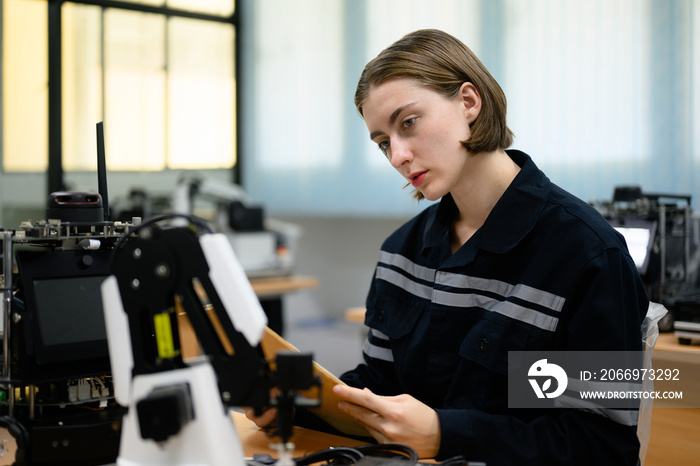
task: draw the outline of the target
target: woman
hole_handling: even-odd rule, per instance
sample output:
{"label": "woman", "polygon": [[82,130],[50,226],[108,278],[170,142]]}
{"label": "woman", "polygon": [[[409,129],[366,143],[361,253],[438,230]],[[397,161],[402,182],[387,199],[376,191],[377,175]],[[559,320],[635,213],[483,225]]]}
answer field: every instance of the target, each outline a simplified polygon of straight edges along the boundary
{"label": "woman", "polygon": [[409,34],[379,54],[363,71],[355,96],[356,107],[365,120],[371,137],[395,169],[416,189],[416,197],[439,200],[385,240],[367,301],[366,323],[371,330],[363,352],[366,363],[340,377],[350,386],[334,388],[345,401],[341,408],[363,423],[378,441],[411,445],[424,457],[445,458],[456,455],[493,464],[637,464],[639,445],[636,435],[636,419],[613,413],[595,414],[579,410],[513,410],[507,408],[507,351],[641,350],[640,326],[649,304],[642,281],[620,235],[591,207],[551,183],[524,152],[505,150],[513,141],[506,123],[506,100],[501,88],[469,48],[442,31],[424,30]]}
{"label": "woman", "polygon": [[441,201],[427,208],[385,240],[367,300],[366,320],[370,333],[363,349],[365,362],[340,378],[349,385],[333,388],[342,399],[340,408],[355,417],[381,443],[401,443],[415,448],[422,457],[448,458],[456,455],[493,465],[562,464],[637,465],[639,446],[635,429],[637,413],[605,411],[597,414],[575,409],[508,409],[507,360],[509,351],[641,351],[640,325],[650,302],[622,237],[590,206],[551,183],[526,154],[508,149],[513,137],[506,124],[506,100],[503,91],[476,56],[462,42],[439,30],[422,30],[406,35],[367,64],[357,87],[355,103],[368,128],[370,136],[398,172],[416,189],[415,197]]}

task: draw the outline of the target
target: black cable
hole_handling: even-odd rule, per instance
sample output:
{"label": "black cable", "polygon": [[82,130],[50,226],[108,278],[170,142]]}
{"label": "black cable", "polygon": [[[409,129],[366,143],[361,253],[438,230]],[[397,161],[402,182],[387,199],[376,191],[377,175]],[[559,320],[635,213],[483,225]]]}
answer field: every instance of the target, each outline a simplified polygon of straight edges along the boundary
{"label": "black cable", "polygon": [[[305,466],[326,461],[326,465],[352,465],[367,457],[387,458],[400,461],[400,463],[409,466],[420,464],[418,454],[413,448],[399,444],[370,444],[354,447],[336,447],[318,451],[302,457],[293,458],[296,466]],[[276,460],[268,455],[257,455],[251,460],[247,461],[247,466],[265,466],[274,464]],[[436,464],[442,466],[467,466],[471,463],[462,456],[454,456]]]}
{"label": "black cable", "polygon": [[412,464],[416,464],[419,459],[417,452],[412,448],[408,446],[399,444],[370,444],[356,447],[354,447],[363,454],[367,456],[394,457],[402,457]]}
{"label": "black cable", "polygon": [[[324,450],[321,450],[302,457],[296,458],[294,460],[297,466],[309,465],[323,461],[331,461],[335,464],[354,464],[365,456],[356,448],[344,447],[337,447]],[[346,460],[349,462],[344,462],[339,460]]]}
{"label": "black cable", "polygon": [[443,461],[437,464],[444,466],[466,466],[470,463],[462,456],[456,456],[451,458],[450,458]]}
{"label": "black cable", "polygon": [[148,227],[156,223],[177,218],[186,219],[189,223],[208,233],[214,233],[213,228],[203,219],[194,215],[179,213],[170,213],[154,217],[149,219],[137,226],[119,239],[114,246],[114,251],[118,250],[127,239]]}
{"label": "black cable", "polygon": [[310,454],[306,456],[294,459],[297,466],[303,466],[325,461],[335,464],[355,464],[363,458],[372,456],[377,457],[399,459],[405,462],[407,466],[418,464],[419,457],[416,451],[412,448],[404,445],[396,444],[369,444],[355,447],[340,447],[323,450]]}
{"label": "black cable", "polygon": [[179,218],[186,219],[192,224],[209,233],[213,233],[214,232],[211,226],[203,219],[192,214],[176,213],[169,213],[150,218],[139,225],[133,230],[130,233],[136,232],[146,227],[158,222]]}

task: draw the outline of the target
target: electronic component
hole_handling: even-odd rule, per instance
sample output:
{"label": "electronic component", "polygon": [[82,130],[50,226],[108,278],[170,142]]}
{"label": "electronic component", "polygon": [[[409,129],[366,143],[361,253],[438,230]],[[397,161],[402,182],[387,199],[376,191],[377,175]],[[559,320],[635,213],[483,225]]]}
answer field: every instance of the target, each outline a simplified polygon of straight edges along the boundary
{"label": "electronic component", "polygon": [[[198,235],[194,230],[203,226],[199,221],[187,227],[158,226],[160,222],[183,215],[172,215],[153,219],[143,224],[115,247],[112,273],[101,285],[116,400],[129,410],[124,418],[118,464],[141,465],[159,464],[180,465],[198,464],[219,465],[244,464],[242,451],[228,407],[245,406],[261,408],[275,404],[279,409],[279,434],[283,440],[280,455],[288,452],[286,445],[291,433],[293,407],[307,401],[296,396],[296,391],[320,384],[314,374],[310,355],[278,355],[276,371],[271,372],[260,345],[267,321],[265,314],[227,238],[223,234],[207,232]],[[175,310],[177,306],[186,314],[202,348],[203,358],[183,361]],[[281,393],[273,402],[269,395],[274,384]],[[318,404],[318,400],[310,400],[308,404]]]}
{"label": "electronic component", "polygon": [[[101,193],[53,193],[47,199],[46,220],[22,222],[18,228],[0,231],[2,243],[2,269],[1,274],[3,359],[0,386],[0,441],[2,446],[0,464],[69,464],[74,465],[111,463],[117,457],[124,408],[115,403],[100,285],[110,271],[111,252],[116,242],[140,223],[140,219],[124,222],[110,222],[105,183],[100,182]],[[103,125],[97,124],[98,152],[104,158],[104,149],[99,147]],[[104,171],[104,160],[97,163]]]}
{"label": "electronic component", "polygon": [[659,323],[660,330],[668,332],[675,330],[680,343],[688,343],[693,339],[700,339],[700,216],[693,214],[690,195],[651,193],[645,193],[637,186],[616,187],[612,202],[592,203],[625,238],[629,251],[646,286],[650,299],[663,305],[669,310],[669,314]]}

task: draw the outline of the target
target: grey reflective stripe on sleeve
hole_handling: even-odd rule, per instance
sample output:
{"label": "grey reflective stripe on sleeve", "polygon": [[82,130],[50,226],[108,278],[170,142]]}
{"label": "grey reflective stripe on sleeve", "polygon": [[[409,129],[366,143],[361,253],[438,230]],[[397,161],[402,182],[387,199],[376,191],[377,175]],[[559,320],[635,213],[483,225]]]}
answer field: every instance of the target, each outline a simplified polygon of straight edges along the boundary
{"label": "grey reflective stripe on sleeve", "polygon": [[525,301],[540,305],[540,306],[545,307],[557,312],[560,312],[564,305],[565,299],[552,293],[536,289],[527,285],[519,284],[514,287],[512,296],[519,298]]}
{"label": "grey reflective stripe on sleeve", "polygon": [[503,301],[487,296],[471,293],[453,293],[445,291],[435,290],[433,302],[443,305],[457,307],[478,307],[534,326],[546,330],[551,331],[555,330],[559,319],[509,301]]}
{"label": "grey reflective stripe on sleeve", "polygon": [[389,253],[385,251],[381,251],[379,261],[381,263],[394,266],[421,280],[432,283],[435,279],[435,269],[430,268],[416,264],[405,257],[398,254]]}
{"label": "grey reflective stripe on sleeve", "polygon": [[393,284],[418,297],[430,300],[433,292],[432,286],[427,285],[420,283],[393,270],[384,267],[378,266],[376,272],[375,277]]}
{"label": "grey reflective stripe on sleeve", "polygon": [[556,312],[560,312],[565,302],[564,298],[551,293],[533,288],[524,284],[512,285],[502,281],[446,272],[440,272],[436,278],[436,283],[439,284],[461,289],[470,289],[489,292],[506,297],[514,297],[552,310]]}
{"label": "grey reflective stripe on sleeve", "polygon": [[378,330],[374,329],[370,329],[370,332],[372,335],[374,337],[381,340],[389,341],[389,337]]}
{"label": "grey reflective stripe on sleeve", "polygon": [[[553,315],[559,313],[564,305],[565,299],[557,295],[522,284],[512,285],[503,281],[447,272],[437,272],[433,269],[416,264],[405,257],[383,251],[380,255],[380,263],[377,267],[375,278],[390,283],[413,295],[441,305],[453,307],[476,307],[508,317],[548,331],[554,331],[558,324],[559,318],[537,309],[528,307],[528,304],[549,310]],[[429,283],[453,289],[451,290],[436,290]],[[386,266],[398,267],[404,274]],[[511,301],[514,297],[519,303]]]}
{"label": "grey reflective stripe on sleeve", "polygon": [[363,353],[369,357],[375,359],[377,359],[389,362],[393,362],[393,354],[390,348],[377,345],[370,341],[374,338],[388,342],[388,337],[380,332],[370,328],[370,332],[363,345]]}

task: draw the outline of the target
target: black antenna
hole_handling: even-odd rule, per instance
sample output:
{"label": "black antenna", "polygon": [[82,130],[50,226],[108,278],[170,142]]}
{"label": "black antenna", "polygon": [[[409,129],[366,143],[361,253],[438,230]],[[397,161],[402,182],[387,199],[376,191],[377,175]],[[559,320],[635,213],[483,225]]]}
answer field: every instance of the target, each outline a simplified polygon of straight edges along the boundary
{"label": "black antenna", "polygon": [[97,125],[97,157],[98,191],[102,199],[104,212],[104,222],[109,221],[110,216],[107,187],[106,164],[104,134],[103,122],[99,122]]}

